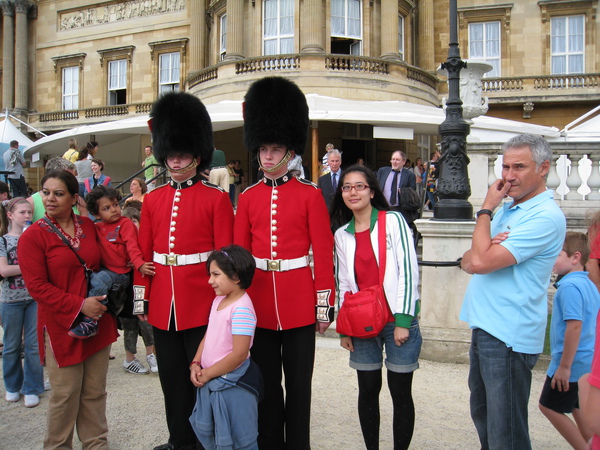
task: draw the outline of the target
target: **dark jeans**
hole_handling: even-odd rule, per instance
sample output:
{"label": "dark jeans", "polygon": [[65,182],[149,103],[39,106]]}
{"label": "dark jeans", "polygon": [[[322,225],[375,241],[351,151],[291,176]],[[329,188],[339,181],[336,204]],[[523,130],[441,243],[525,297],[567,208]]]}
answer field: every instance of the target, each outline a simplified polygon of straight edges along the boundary
{"label": "dark jeans", "polygon": [[[257,328],[251,353],[253,359],[259,366],[263,375],[265,386],[265,396],[259,405],[259,433],[258,444],[261,449],[275,450],[310,449],[310,421],[311,387],[315,350],[315,326],[312,324],[308,326],[279,331]],[[282,384],[282,365],[285,378],[285,389],[286,395],[284,400]]]}
{"label": "dark jeans", "polygon": [[470,352],[470,366],[469,379],[471,415],[478,433],[482,449],[523,450],[532,449],[528,428],[528,404],[531,386],[532,372],[539,355],[515,352],[503,342],[481,329],[473,329]]}
{"label": "dark jeans", "polygon": [[13,197],[27,197],[27,188],[24,176],[19,176],[21,177],[17,179],[9,178],[9,181]]}
{"label": "dark jeans", "polygon": [[167,424],[170,434],[169,443],[173,444],[176,448],[195,445],[197,440],[189,420],[195,404],[196,396],[196,389],[190,381],[190,375],[189,366],[193,360],[207,327],[203,326],[176,332],[173,320],[170,325],[170,330],[166,331],[153,327],[156,354],[159,370],[159,376],[164,397]]}

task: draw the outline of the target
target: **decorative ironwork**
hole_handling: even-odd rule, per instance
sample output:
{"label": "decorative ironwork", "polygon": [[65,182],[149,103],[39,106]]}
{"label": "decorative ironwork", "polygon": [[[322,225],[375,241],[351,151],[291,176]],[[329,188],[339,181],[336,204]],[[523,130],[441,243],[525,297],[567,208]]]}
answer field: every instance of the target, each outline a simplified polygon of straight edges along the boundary
{"label": "decorative ironwork", "polygon": [[468,199],[471,193],[468,175],[468,167],[469,159],[466,153],[466,139],[470,131],[469,125],[463,118],[462,103],[459,93],[460,72],[466,65],[460,56],[457,27],[457,0],[450,0],[450,41],[447,61],[441,65],[448,73],[449,96],[446,105],[446,119],[439,127],[439,133],[442,137],[441,150],[441,157],[438,162],[439,168],[438,186],[437,191],[439,200],[434,207],[434,219],[443,220],[473,220],[473,208]]}

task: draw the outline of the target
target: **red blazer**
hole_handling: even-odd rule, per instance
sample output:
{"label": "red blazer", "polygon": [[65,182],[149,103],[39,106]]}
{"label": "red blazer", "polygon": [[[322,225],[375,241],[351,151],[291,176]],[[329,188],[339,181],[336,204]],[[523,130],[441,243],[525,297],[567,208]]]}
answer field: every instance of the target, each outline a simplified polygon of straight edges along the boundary
{"label": "red blazer", "polygon": [[[201,180],[199,175],[189,182],[184,182],[178,187],[177,183],[171,182],[150,192],[145,198],[140,223],[139,243],[144,261],[153,261],[153,252],[164,254],[172,252],[176,254],[188,254],[208,252],[231,244],[233,232],[233,210],[227,193],[220,188]],[[155,263],[156,273],[154,277],[143,277],[139,271],[134,272],[134,285],[146,287],[145,299],[149,300],[149,322],[159,329],[168,330],[172,312],[174,307],[176,330],[183,330],[207,324],[211,305],[215,295],[208,283],[208,275],[205,263],[182,266],[167,266]]]}
{"label": "red blazer", "polygon": [[333,236],[330,230],[330,221],[323,197],[319,189],[311,182],[286,175],[276,181],[276,186],[267,178],[248,188],[239,197],[234,230],[234,242],[248,249],[255,257],[269,259],[292,259],[308,255],[312,244],[314,260],[314,278],[310,266],[285,272],[268,272],[257,269],[251,286],[248,291],[256,310],[258,327],[275,330],[296,328],[316,323],[316,310],[317,292],[324,295],[330,306],[334,306],[335,292],[333,261]]}
{"label": "red blazer", "polygon": [[[28,291],[38,304],[38,334],[40,357],[43,364],[45,360],[44,329],[48,333],[53,353],[60,368],[80,363],[115,341],[118,337],[115,318],[107,313],[100,319],[98,333],[93,338],[85,340],[74,339],[67,334],[77,318],[83,305],[83,301],[87,296],[87,280],[82,266],[74,253],[46,223],[42,218],[27,229],[19,240],[18,251],[19,263]],[[74,215],[74,220],[79,220],[83,228],[78,254],[94,272],[99,268],[100,254],[97,238],[96,228],[90,219]]]}

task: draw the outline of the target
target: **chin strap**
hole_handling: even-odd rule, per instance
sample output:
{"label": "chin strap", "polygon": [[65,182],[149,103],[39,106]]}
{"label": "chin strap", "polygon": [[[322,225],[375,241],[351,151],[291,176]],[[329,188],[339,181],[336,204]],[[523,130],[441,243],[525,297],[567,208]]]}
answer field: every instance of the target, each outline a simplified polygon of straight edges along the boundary
{"label": "chin strap", "polygon": [[280,169],[282,166],[287,164],[291,157],[291,152],[288,150],[285,155],[279,163],[271,168],[268,169],[263,167],[263,166],[260,160],[260,156],[258,156],[258,159],[259,165],[263,172],[268,173],[272,173]]}
{"label": "chin strap", "polygon": [[187,172],[197,167],[198,163],[197,158],[194,158],[191,163],[187,166],[183,168],[179,169],[173,169],[168,166],[168,164],[166,164],[168,169],[171,173],[175,173],[182,174]]}

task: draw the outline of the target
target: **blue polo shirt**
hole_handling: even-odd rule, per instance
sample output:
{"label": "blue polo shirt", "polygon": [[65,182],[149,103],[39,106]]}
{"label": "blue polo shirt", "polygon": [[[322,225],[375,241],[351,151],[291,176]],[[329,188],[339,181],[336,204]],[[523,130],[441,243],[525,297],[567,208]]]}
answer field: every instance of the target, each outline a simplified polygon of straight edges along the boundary
{"label": "blue polo shirt", "polygon": [[502,341],[516,352],[532,354],[542,353],[547,319],[547,291],[550,275],[555,261],[563,246],[566,229],[566,218],[553,199],[553,191],[547,190],[542,193],[520,204],[513,206],[514,202],[504,204],[494,217],[491,226],[491,237],[505,231],[509,232],[508,238],[501,243],[515,258],[517,264],[486,274],[472,276],[466,292],[459,319],[468,322],[470,329],[480,328]]}
{"label": "blue polo shirt", "polygon": [[551,338],[552,359],[546,374],[552,377],[560,364],[564,348],[564,342],[567,320],[576,320],[582,323],[578,348],[571,367],[570,382],[576,382],[583,375],[590,372],[593,358],[596,332],[596,320],[600,306],[600,295],[595,285],[589,278],[586,271],[577,271],[566,274],[557,284],[558,289],[554,298],[552,313],[551,332]]}

